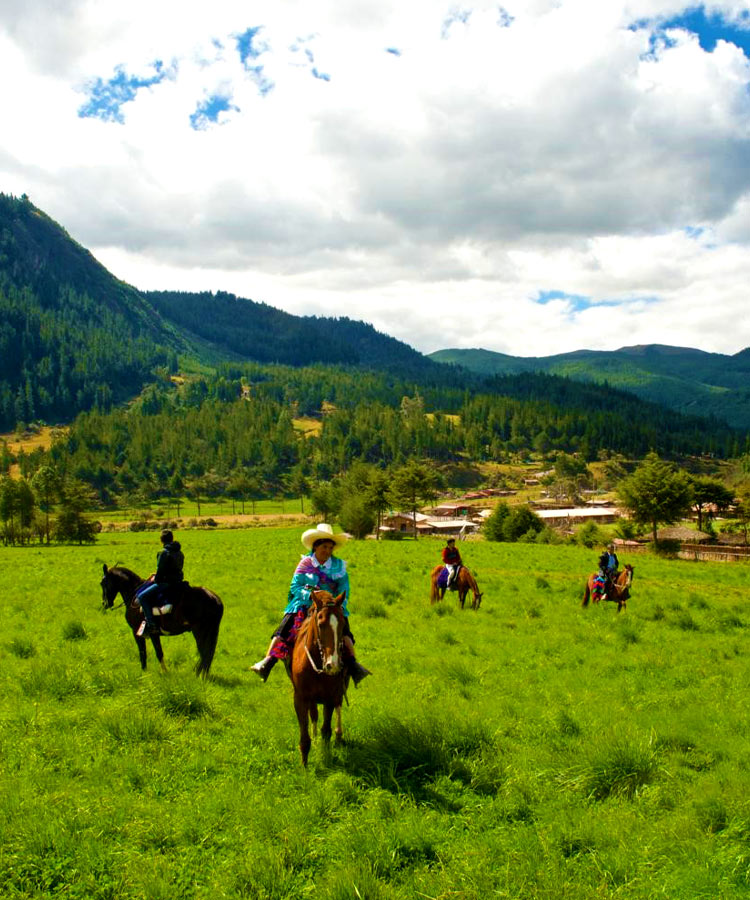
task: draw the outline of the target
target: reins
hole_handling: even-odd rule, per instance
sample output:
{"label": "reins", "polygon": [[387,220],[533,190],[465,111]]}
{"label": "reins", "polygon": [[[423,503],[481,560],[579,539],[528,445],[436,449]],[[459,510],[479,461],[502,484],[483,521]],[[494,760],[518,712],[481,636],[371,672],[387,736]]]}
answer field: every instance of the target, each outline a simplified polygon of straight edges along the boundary
{"label": "reins", "polygon": [[[318,667],[313,659],[309,648],[311,637],[314,638],[321,660],[321,666],[324,658],[324,654],[320,638],[320,633],[317,621],[317,611],[314,605],[310,609],[309,619],[310,623],[306,637],[304,648],[309,662],[315,673],[319,675],[326,674],[322,668]],[[343,641],[338,642],[343,644]]]}

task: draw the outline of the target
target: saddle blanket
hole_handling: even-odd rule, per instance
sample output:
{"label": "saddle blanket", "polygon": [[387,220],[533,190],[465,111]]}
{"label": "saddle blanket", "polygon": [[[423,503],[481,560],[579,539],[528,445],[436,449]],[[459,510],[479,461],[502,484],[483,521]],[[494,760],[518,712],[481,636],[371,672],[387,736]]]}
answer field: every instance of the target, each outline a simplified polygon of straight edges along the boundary
{"label": "saddle blanket", "polygon": [[[167,603],[160,607],[154,607],[151,613],[155,616],[161,616],[169,614],[173,608],[173,604]],[[146,621],[144,617],[136,633],[136,637],[142,637],[145,631]]]}
{"label": "saddle blanket", "polygon": [[[443,567],[438,576],[437,581],[437,587],[440,589],[446,589],[448,584],[448,569],[445,567]],[[451,587],[451,590],[455,590],[455,579]]]}

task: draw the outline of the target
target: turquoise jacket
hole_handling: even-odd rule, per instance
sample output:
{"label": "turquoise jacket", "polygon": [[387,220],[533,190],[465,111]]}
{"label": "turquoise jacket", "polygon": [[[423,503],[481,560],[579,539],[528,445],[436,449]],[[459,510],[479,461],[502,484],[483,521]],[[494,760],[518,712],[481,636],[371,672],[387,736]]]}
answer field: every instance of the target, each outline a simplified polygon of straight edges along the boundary
{"label": "turquoise jacket", "polygon": [[321,565],[311,552],[307,555],[303,556],[295,571],[289,589],[287,606],[284,614],[295,613],[301,609],[308,609],[312,603],[311,592],[312,588],[330,591],[335,597],[343,592],[346,596],[342,606],[343,614],[348,617],[349,580],[345,561],[332,556],[325,564]]}

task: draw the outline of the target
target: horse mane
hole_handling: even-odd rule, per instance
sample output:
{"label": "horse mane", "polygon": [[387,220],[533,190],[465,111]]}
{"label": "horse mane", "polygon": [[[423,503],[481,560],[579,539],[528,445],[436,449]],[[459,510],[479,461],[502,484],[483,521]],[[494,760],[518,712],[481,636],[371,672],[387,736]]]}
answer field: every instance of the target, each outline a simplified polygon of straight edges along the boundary
{"label": "horse mane", "polygon": [[113,566],[109,567],[108,571],[125,576],[129,578],[136,578],[140,579],[140,576],[132,570],[118,563]]}

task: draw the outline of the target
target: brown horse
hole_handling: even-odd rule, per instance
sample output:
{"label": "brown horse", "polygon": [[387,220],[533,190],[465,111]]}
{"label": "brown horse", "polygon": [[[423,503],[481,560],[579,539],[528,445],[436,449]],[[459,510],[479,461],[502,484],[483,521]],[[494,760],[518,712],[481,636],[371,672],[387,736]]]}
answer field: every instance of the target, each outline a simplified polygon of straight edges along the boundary
{"label": "brown horse", "polygon": [[[618,603],[617,610],[618,614],[627,605],[627,601],[630,596],[630,587],[632,582],[634,569],[632,565],[627,564],[622,571],[618,574],[613,582],[608,582],[605,600]],[[598,591],[595,591],[595,582],[598,573],[592,573],[587,580],[582,605],[586,608],[591,600],[595,603],[599,603],[600,597]]]}
{"label": "brown horse", "polygon": [[[464,609],[465,601],[469,591],[473,591],[473,597],[471,608],[475,610],[479,609],[483,595],[479,590],[476,580],[469,570],[463,564],[459,569],[454,581],[455,588],[458,592],[459,608]],[[431,590],[430,599],[432,604],[443,599],[446,591],[446,587],[439,587],[438,582],[439,576],[444,569],[444,565],[438,565],[431,571]]]}
{"label": "brown horse", "polygon": [[[170,611],[153,608],[160,627],[160,634],[149,635],[161,670],[165,670],[160,635],[177,635],[188,631],[193,632],[200,658],[195,668],[196,673],[205,677],[209,674],[217,643],[219,628],[223,613],[223,604],[219,597],[211,591],[202,587],[185,586],[174,602]],[[102,606],[105,611],[111,608],[118,593],[122,596],[126,621],[132,630],[138,649],[142,669],[146,670],[146,641],[142,634],[143,614],[135,596],[136,589],[143,583],[143,578],[123,566],[108,567],[103,564],[102,593]]]}
{"label": "brown horse", "polygon": [[324,713],[321,735],[328,750],[332,733],[332,715],[336,712],[336,743],[342,741],[341,708],[346,691],[347,681],[342,657],[345,620],[342,605],[345,597],[343,593],[335,597],[326,590],[314,590],[309,614],[301,626],[295,640],[291,665],[291,677],[294,688],[294,705],[299,724],[300,734],[299,746],[303,765],[307,766],[311,740],[308,727],[308,718],[312,723],[314,737],[317,729],[318,713],[317,704],[323,705]]}

